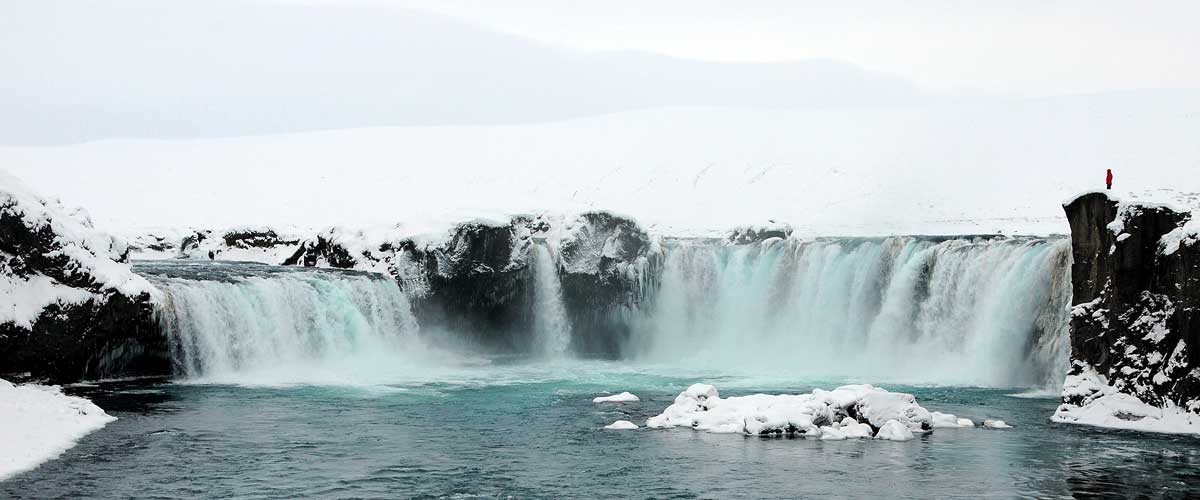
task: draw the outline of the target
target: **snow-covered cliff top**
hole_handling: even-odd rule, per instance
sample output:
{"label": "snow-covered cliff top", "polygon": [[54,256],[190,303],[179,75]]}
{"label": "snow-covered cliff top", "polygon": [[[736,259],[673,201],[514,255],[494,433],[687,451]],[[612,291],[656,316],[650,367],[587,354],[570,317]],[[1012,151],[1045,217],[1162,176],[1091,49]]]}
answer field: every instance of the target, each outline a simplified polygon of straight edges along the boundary
{"label": "snow-covered cliff top", "polygon": [[0,242],[0,323],[14,323],[28,329],[47,306],[54,304],[79,304],[99,295],[114,293],[130,296],[158,293],[145,279],[133,273],[126,262],[128,246],[124,240],[95,229],[87,213],[80,208],[70,209],[58,201],[44,198],[30,190],[20,180],[0,170],[0,224],[12,225],[6,229],[7,238]]}

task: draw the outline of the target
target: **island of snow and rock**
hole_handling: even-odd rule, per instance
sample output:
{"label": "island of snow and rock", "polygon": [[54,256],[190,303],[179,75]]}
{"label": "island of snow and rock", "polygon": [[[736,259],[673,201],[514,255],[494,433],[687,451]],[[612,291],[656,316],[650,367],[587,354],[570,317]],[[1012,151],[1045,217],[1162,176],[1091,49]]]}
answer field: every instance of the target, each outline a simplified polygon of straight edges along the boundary
{"label": "island of snow and rock", "polygon": [[[167,375],[172,371],[167,341],[153,315],[164,294],[130,269],[134,256],[177,259],[258,261],[275,265],[355,269],[388,275],[426,314],[467,330],[494,320],[523,295],[499,292],[524,285],[538,248],[549,248],[567,300],[583,301],[598,311],[634,307],[643,288],[653,285],[661,237],[651,235],[632,218],[598,210],[573,214],[538,214],[462,221],[441,234],[410,234],[398,227],[373,231],[332,228],[315,232],[271,227],[150,231],[126,239],[95,228],[86,212],[40,196],[9,175],[0,175],[0,376],[13,380],[63,383],[116,376]],[[1099,191],[1082,195],[1063,204],[1071,230],[1071,267],[1070,357],[1055,421],[1151,431],[1200,434],[1200,316],[1200,228],[1189,212],[1180,208],[1119,199]],[[644,423],[649,428],[684,427],[715,432],[800,435],[833,439],[864,437],[903,440],[938,427],[969,427],[974,423],[921,408],[911,396],[867,386],[851,386],[799,395],[758,395],[721,399],[714,387],[701,384],[687,389],[669,408]],[[100,408],[51,388],[0,382],[0,428],[38,445],[19,446],[19,455],[0,457],[0,476],[25,470],[60,453],[80,437],[112,420]],[[711,243],[718,245],[770,245],[797,238],[788,224],[773,222],[735,228]],[[575,327],[596,333],[614,328],[602,313],[589,322]],[[600,404],[634,400],[632,393],[598,398]],[[612,428],[632,429],[638,425],[627,421]],[[1004,428],[1003,421],[986,426]]]}

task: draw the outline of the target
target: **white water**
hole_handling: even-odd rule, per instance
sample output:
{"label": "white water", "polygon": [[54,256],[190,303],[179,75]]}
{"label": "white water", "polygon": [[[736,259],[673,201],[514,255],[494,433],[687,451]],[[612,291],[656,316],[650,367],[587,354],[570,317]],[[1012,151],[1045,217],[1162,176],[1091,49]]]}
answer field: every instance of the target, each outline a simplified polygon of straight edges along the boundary
{"label": "white water", "polygon": [[150,273],[150,278],[167,296],[159,311],[160,323],[169,338],[178,376],[189,380],[246,382],[260,379],[264,383],[328,380],[331,373],[346,380],[374,370],[402,367],[420,347],[416,323],[408,301],[395,283],[384,277],[316,271],[259,272],[262,266],[241,274],[235,272],[212,276],[177,276]]}
{"label": "white water", "polygon": [[633,357],[649,361],[738,370],[772,371],[814,377],[844,377],[864,380],[995,386],[1046,386],[1061,384],[1067,364],[1069,304],[1069,240],[954,240],[942,242],[900,237],[877,240],[769,241],[762,244],[734,246],[684,242],[667,246],[659,288],[648,297],[630,349]]}
{"label": "white water", "polygon": [[560,358],[566,356],[571,343],[571,325],[563,301],[558,266],[550,250],[543,245],[534,245],[532,254],[534,281],[534,308],[533,312],[536,348],[543,356],[550,358]]}

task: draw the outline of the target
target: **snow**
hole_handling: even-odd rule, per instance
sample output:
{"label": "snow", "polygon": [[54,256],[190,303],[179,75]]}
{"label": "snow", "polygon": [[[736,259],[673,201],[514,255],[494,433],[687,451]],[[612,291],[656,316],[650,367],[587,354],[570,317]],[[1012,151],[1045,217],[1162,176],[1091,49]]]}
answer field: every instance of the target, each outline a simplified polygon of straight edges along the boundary
{"label": "snow", "polygon": [[63,394],[58,386],[15,385],[0,378],[0,481],[29,470],[47,461],[55,458],[75,445],[80,438],[103,427],[116,419],[86,399]]}
{"label": "snow", "polygon": [[1200,240],[1200,218],[1194,217],[1183,225],[1163,236],[1160,240],[1160,252],[1164,255],[1171,255],[1178,251],[1181,247],[1196,245]]}
{"label": "snow", "polygon": [[862,428],[849,425],[846,419],[852,411],[872,426],[880,427],[894,421],[911,430],[921,430],[931,428],[931,414],[915,403],[915,398],[908,394],[894,393],[868,385],[848,385],[829,391],[817,389],[810,394],[753,395],[725,398],[721,398],[716,388],[707,384],[694,384],[677,396],[674,402],[660,414],[647,420],[646,425],[652,428],[687,427],[713,433],[776,434],[793,434],[817,437],[823,434],[822,427],[835,428],[831,439],[837,439],[838,434],[851,434],[858,438],[862,433]]}
{"label": "snow", "polygon": [[968,419],[963,418],[959,418],[955,415],[938,412],[931,412],[931,422],[933,428],[951,428],[974,427],[974,422]]}
{"label": "snow", "polygon": [[640,427],[629,421],[625,420],[619,420],[604,427],[604,429],[611,430],[636,430]]}
{"label": "snow", "polygon": [[622,393],[608,396],[597,397],[593,399],[593,403],[614,403],[637,402],[641,400],[637,396],[629,392],[620,392]]}
{"label": "snow", "polygon": [[1134,396],[1120,392],[1090,366],[1080,365],[1079,375],[1067,375],[1063,389],[1064,400],[1078,400],[1083,403],[1079,405],[1064,403],[1060,405],[1051,419],[1055,422],[1086,425],[1109,428],[1161,433],[1200,435],[1200,416],[1175,406],[1169,402],[1162,409],[1146,403]]}
{"label": "snow", "polygon": [[1193,129],[1200,98],[1190,92],[1165,97],[1152,92],[1133,97],[1093,96],[1031,100],[962,102],[888,109],[818,110],[743,110],[724,108],[663,108],[552,122],[510,125],[371,128],[265,136],[178,141],[110,140],[58,147],[0,147],[0,163],[44,191],[86,205],[103,225],[113,228],[173,225],[214,228],[251,224],[362,228],[400,223],[444,227],[479,216],[612,210],[635,217],[652,235],[724,237],[734,227],[771,220],[792,226],[798,236],[871,236],[900,234],[1069,233],[1069,227],[1056,201],[1089,186],[1102,186],[1105,168],[1113,168],[1122,194],[1163,187],[1200,185]]}
{"label": "snow", "polygon": [[879,430],[874,439],[897,441],[906,441],[914,439],[914,435],[912,430],[897,420],[888,420]]}
{"label": "snow", "polygon": [[144,279],[132,272],[125,260],[128,247],[125,241],[93,228],[91,218],[82,209],[69,209],[60,202],[44,198],[34,193],[19,180],[0,170],[0,212],[15,218],[31,232],[47,230],[54,236],[44,250],[47,258],[65,258],[67,263],[62,270],[66,275],[83,278],[88,283],[88,289],[75,288],[59,282],[51,277],[34,272],[27,276],[16,276],[10,265],[12,260],[28,256],[16,256],[0,252],[0,323],[11,323],[30,329],[44,309],[52,304],[79,304],[108,293],[118,293],[131,296],[147,293],[157,297],[158,292]]}
{"label": "snow", "polygon": [[986,428],[1003,429],[1008,429],[1013,427],[1009,425],[1004,421],[996,419],[988,419],[983,422],[983,426]]}

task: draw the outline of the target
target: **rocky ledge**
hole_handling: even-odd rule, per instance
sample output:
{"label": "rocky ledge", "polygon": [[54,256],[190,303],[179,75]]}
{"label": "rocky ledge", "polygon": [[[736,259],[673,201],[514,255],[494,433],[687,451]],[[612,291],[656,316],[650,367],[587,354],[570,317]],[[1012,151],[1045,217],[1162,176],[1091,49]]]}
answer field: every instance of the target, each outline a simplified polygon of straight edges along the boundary
{"label": "rocky ledge", "polygon": [[1072,367],[1064,386],[1063,403],[1054,416],[1055,421],[1164,432],[1200,433],[1200,237],[1200,228],[1189,212],[1163,205],[1120,201],[1102,192],[1084,194],[1063,204],[1072,230],[1072,264],[1073,305],[1070,328]]}

